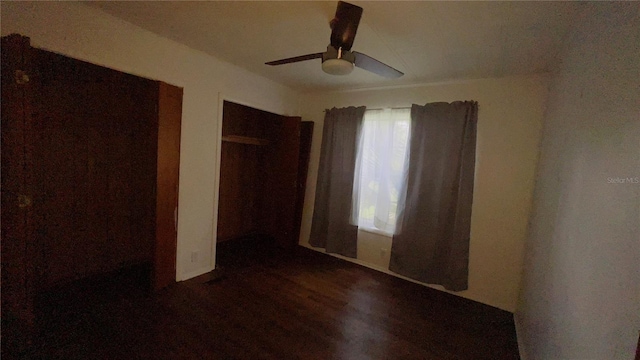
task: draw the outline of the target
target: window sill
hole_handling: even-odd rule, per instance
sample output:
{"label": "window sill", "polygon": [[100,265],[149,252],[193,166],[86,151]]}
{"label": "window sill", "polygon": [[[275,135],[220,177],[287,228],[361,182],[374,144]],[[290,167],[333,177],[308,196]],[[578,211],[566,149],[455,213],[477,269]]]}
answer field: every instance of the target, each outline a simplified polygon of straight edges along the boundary
{"label": "window sill", "polygon": [[358,227],[358,231],[362,231],[365,232],[382,236],[390,238],[394,237],[393,236],[393,234],[377,229],[372,228]]}

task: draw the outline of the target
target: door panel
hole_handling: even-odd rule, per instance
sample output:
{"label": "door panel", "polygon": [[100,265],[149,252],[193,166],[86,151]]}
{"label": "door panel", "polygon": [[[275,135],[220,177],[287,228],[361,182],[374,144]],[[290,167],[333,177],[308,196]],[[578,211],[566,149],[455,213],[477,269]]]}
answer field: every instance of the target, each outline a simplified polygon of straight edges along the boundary
{"label": "door panel", "polygon": [[157,191],[156,216],[156,234],[154,264],[154,286],[156,290],[175,282],[176,277],[176,253],[177,239],[178,201],[181,119],[183,90],[180,88],[160,82],[159,87],[159,97],[157,142],[158,146],[157,157]]}
{"label": "door panel", "polygon": [[297,234],[296,244],[298,243],[301,226],[304,203],[306,191],[306,187],[308,168],[310,157],[314,125],[314,122],[308,121],[303,121],[299,124],[301,125],[299,151],[297,189],[295,214],[294,233]]}
{"label": "door panel", "polygon": [[28,38],[17,35],[2,37],[2,146],[1,153],[2,187],[1,245],[2,255],[2,354],[20,352],[28,343],[34,326],[33,300],[37,292],[81,278],[143,262],[155,265],[154,287],[159,288],[175,281],[176,230],[174,217],[177,201],[182,90],[174,87],[30,47]]}
{"label": "door panel", "polygon": [[36,239],[39,249],[39,288],[43,290],[95,274],[109,272],[126,266],[152,261],[155,236],[155,203],[157,135],[157,82],[122,73],[46,51],[32,48],[34,67],[34,86],[33,139],[27,142],[31,147],[28,158],[34,162],[30,172],[34,177],[33,184],[37,187],[34,214],[38,228]]}
{"label": "door panel", "polygon": [[31,150],[27,154],[33,165],[28,173],[33,176],[34,196],[34,219],[37,225],[36,241],[39,255],[38,280],[38,288],[47,288],[60,279],[74,279],[85,270],[74,267],[74,259],[83,257],[81,245],[74,242],[76,237],[74,224],[77,211],[81,211],[76,202],[79,183],[76,172],[79,168],[75,162],[81,158],[76,156],[76,136],[79,132],[78,123],[74,116],[67,115],[77,113],[76,102],[71,92],[58,90],[62,88],[76,88],[75,81],[80,77],[63,69],[66,65],[49,56],[47,52],[32,49],[34,69],[32,76],[33,85],[32,93],[34,110],[32,114],[31,124],[33,131],[29,143]]}
{"label": "door panel", "polygon": [[276,142],[272,159],[272,188],[275,205],[272,211],[276,214],[275,221],[274,236],[278,245],[284,248],[291,248],[298,243],[298,235],[296,231],[296,207],[298,172],[298,167],[300,136],[300,117],[286,117],[282,116],[280,122],[280,127],[278,133],[278,141]]}
{"label": "door panel", "polygon": [[29,164],[25,156],[25,139],[28,135],[31,111],[30,103],[27,95],[31,86],[30,82],[18,83],[16,79],[16,71],[24,71],[26,75],[30,73],[29,39],[18,35],[11,35],[1,39],[1,62],[2,66],[1,77],[2,88],[1,115],[1,205],[2,209],[1,220],[1,279],[2,353],[9,346],[24,345],[27,333],[33,324],[33,264],[30,260],[33,252],[33,222],[29,219],[33,209],[32,192],[28,182],[29,178],[25,170]]}

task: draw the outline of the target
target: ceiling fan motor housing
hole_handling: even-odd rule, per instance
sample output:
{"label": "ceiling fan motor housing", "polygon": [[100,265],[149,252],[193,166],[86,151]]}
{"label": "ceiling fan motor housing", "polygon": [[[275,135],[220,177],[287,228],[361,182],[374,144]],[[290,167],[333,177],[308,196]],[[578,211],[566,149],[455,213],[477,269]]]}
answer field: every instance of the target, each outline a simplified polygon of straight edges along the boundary
{"label": "ceiling fan motor housing", "polygon": [[322,70],[326,73],[334,75],[346,75],[352,72],[354,67],[355,57],[353,53],[349,51],[334,48],[333,46],[329,45],[326,52],[323,53],[322,58]]}

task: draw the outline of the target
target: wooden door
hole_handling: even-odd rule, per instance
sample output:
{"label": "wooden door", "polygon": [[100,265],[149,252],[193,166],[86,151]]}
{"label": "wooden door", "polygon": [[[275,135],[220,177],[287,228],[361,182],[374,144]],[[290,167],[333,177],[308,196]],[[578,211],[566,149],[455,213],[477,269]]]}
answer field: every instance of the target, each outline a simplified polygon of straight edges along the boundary
{"label": "wooden door", "polygon": [[300,124],[300,138],[299,147],[298,170],[296,202],[294,226],[294,233],[299,235],[301,227],[302,218],[306,189],[307,175],[311,149],[313,132],[314,126],[314,122],[308,121],[302,121]]}
{"label": "wooden door", "polygon": [[[175,280],[177,201],[182,90],[167,84],[123,73],[39,49],[30,48],[27,38],[16,35],[2,39],[2,313],[5,319],[5,311],[25,322],[33,318],[31,307],[34,292],[95,274],[104,273],[131,265],[149,263],[154,265],[153,287],[160,288]],[[25,75],[16,76],[22,68]]]}
{"label": "wooden door", "polygon": [[27,139],[31,134],[30,126],[31,106],[28,95],[31,87],[28,76],[31,70],[29,38],[15,35],[2,38],[1,45],[1,84],[1,209],[1,273],[2,354],[10,346],[14,352],[25,345],[34,322],[33,305],[33,264],[31,260],[33,252],[32,194],[31,181],[27,170],[31,165],[25,154]]}
{"label": "wooden door", "polygon": [[277,140],[274,145],[270,163],[270,189],[273,206],[271,210],[274,215],[275,220],[273,224],[272,233],[278,245],[283,248],[292,249],[298,242],[299,233],[296,229],[296,207],[298,176],[298,163],[300,152],[300,141],[301,117],[288,117],[282,116],[277,131]]}
{"label": "wooden door", "polygon": [[156,212],[156,236],[154,258],[154,272],[153,285],[156,290],[163,288],[174,282],[176,278],[176,258],[177,236],[180,145],[182,104],[183,89],[160,82],[159,87],[157,156],[157,189]]}
{"label": "wooden door", "polygon": [[34,110],[32,118],[33,136],[30,153],[33,163],[30,173],[34,176],[34,214],[37,224],[36,240],[39,252],[38,269],[39,289],[44,290],[92,275],[105,273],[133,265],[152,262],[156,219],[156,155],[158,147],[158,82],[123,73],[39,49],[32,49],[34,66],[34,84],[32,96]]}

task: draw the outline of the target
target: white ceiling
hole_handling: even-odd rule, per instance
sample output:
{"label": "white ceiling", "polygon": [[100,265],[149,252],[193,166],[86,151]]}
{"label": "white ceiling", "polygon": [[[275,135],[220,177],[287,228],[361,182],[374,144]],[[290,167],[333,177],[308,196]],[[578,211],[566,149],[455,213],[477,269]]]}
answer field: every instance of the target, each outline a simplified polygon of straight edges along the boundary
{"label": "white ceiling", "polygon": [[272,67],[263,64],[268,61],[305,54],[325,51],[330,35],[329,21],[333,18],[337,2],[297,1],[203,1],[199,2],[183,1],[112,1],[86,3],[141,27],[296,89],[305,91],[403,85],[472,78],[484,78],[547,72],[554,66],[566,32],[575,18],[580,4],[573,2],[408,2],[393,1],[351,2],[365,8],[352,49],[371,56],[404,72],[403,78],[390,80],[357,68],[348,76],[332,76],[322,72],[320,59]]}

